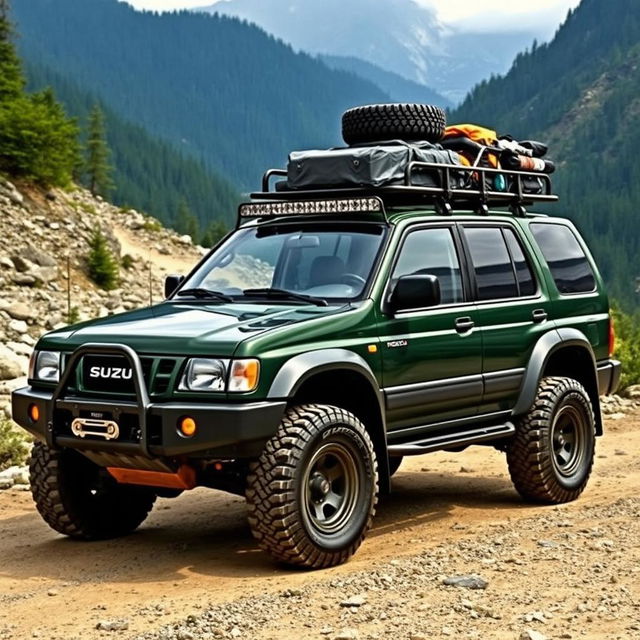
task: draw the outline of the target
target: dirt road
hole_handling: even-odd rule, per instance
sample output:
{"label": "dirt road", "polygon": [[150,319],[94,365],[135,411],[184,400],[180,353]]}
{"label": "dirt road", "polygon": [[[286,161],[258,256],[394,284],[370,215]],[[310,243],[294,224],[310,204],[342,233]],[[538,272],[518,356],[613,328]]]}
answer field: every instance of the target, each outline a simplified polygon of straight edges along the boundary
{"label": "dirt road", "polygon": [[[150,518],[135,534],[120,540],[95,543],[75,543],[54,534],[38,518],[28,493],[13,490],[0,493],[0,640],[40,637],[46,640],[147,637],[186,640],[213,638],[393,638],[397,640],[446,637],[469,638],[560,638],[640,638],[640,416],[608,422],[606,438],[599,440],[595,471],[587,491],[579,501],[559,507],[534,507],[523,504],[512,488],[502,454],[476,446],[460,454],[442,453],[406,460],[393,481],[393,494],[381,502],[373,531],[352,561],[342,567],[311,573],[288,570],[273,564],[255,545],[246,524],[243,500],[217,492],[199,490],[175,500],[160,500]],[[485,589],[471,590],[442,584],[446,577],[472,574],[488,582]],[[97,625],[126,629],[108,631],[95,629]]]}

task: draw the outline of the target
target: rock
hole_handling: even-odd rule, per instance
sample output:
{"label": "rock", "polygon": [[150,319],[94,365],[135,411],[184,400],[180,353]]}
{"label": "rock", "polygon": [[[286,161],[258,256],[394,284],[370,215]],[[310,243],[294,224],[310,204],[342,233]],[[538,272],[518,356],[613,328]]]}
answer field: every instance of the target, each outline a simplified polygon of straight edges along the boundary
{"label": "rock", "polygon": [[474,589],[486,589],[489,582],[478,576],[470,575],[461,575],[459,576],[454,576],[448,577],[443,580],[443,584],[462,588]]}
{"label": "rock", "polygon": [[341,607],[359,607],[365,604],[367,600],[366,601],[366,596],[362,595],[358,595],[351,597],[339,603]]}
{"label": "rock", "polygon": [[19,362],[15,360],[4,357],[0,357],[0,380],[9,380],[17,378],[22,375],[22,368]]}
{"label": "rock", "polygon": [[559,544],[553,541],[547,540],[538,540],[537,542],[538,546],[545,548],[555,548],[559,547]]}
{"label": "rock", "polygon": [[520,636],[520,640],[548,640],[547,636],[537,631],[529,629],[523,631]]}
{"label": "rock", "polygon": [[30,270],[34,265],[20,255],[13,255],[11,259],[16,270],[20,272],[26,272]]}
{"label": "rock", "polygon": [[[53,267],[57,265],[56,261],[53,257],[30,244],[21,251],[20,256],[21,257],[29,262],[39,266],[49,267]],[[53,228],[50,223],[50,228]]]}
{"label": "rock", "polygon": [[129,624],[127,620],[116,620],[108,621],[104,620],[100,621],[96,624],[96,630],[111,631],[119,631],[128,630]]}
{"label": "rock", "polygon": [[4,256],[0,258],[0,267],[4,268],[5,269],[13,269],[14,267],[14,263],[8,258]]}
{"label": "rock", "polygon": [[192,239],[190,235],[182,235],[177,239],[180,244],[188,245],[192,244]]}
{"label": "rock", "polygon": [[11,330],[17,333],[23,334],[27,332],[28,326],[26,322],[22,320],[12,320],[8,325]]}
{"label": "rock", "polygon": [[32,276],[37,283],[46,284],[56,279],[58,275],[57,267],[42,266],[31,269],[26,275]]}
{"label": "rock", "polygon": [[12,318],[19,320],[29,320],[35,316],[33,308],[22,302],[14,302],[8,306],[5,310]]}
{"label": "rock", "polygon": [[12,281],[16,284],[20,286],[33,286],[36,282],[36,278],[32,275],[24,274],[20,273],[16,274],[12,277]]}
{"label": "rock", "polygon": [[333,640],[356,640],[358,637],[358,633],[356,629],[350,628],[345,628],[337,633],[333,638]]}
{"label": "rock", "polygon": [[625,398],[636,400],[640,400],[640,385],[631,385],[624,390],[622,394]]}
{"label": "rock", "polygon": [[47,595],[53,597],[59,595],[59,591],[56,589],[50,589],[47,591]]}
{"label": "rock", "polygon": [[5,490],[9,489],[13,487],[14,481],[10,478],[6,478],[0,477],[0,490]]}

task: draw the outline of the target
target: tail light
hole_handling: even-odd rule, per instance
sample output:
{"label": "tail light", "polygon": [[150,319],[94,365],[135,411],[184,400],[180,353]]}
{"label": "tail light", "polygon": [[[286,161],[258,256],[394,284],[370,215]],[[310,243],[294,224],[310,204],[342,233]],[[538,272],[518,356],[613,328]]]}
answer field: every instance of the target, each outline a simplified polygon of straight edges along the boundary
{"label": "tail light", "polygon": [[609,318],[609,356],[612,357],[615,349],[615,335],[614,320],[611,315]]}

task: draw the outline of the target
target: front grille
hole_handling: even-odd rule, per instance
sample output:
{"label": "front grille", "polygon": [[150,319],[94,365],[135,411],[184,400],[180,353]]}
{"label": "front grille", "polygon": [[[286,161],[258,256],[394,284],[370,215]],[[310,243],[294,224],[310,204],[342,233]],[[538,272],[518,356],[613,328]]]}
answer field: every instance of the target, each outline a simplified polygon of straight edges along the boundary
{"label": "front grille", "polygon": [[[107,356],[90,354],[83,357],[78,364],[75,377],[75,382],[69,385],[68,390],[82,396],[111,398],[115,397],[128,398],[136,398],[134,377],[128,359],[123,356]],[[175,380],[182,358],[143,356],[140,359],[145,385],[150,396],[162,396],[168,394],[175,385]]]}

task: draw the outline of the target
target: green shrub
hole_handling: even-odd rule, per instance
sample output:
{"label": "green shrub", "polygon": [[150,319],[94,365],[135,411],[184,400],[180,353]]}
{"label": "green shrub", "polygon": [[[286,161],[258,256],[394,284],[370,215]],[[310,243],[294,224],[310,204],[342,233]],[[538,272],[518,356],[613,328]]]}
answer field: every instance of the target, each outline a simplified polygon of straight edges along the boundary
{"label": "green shrub", "polygon": [[135,262],[134,258],[129,254],[125,254],[122,258],[121,260],[121,264],[124,269],[129,270],[134,266]]}
{"label": "green shrub", "polygon": [[117,288],[119,281],[119,270],[118,263],[103,234],[98,228],[92,236],[90,243],[90,252],[88,256],[88,260],[89,276],[97,285],[106,290],[111,290]]}
{"label": "green shrub", "polygon": [[615,356],[622,364],[622,371],[620,387],[621,390],[631,385],[640,384],[640,311],[632,315],[623,312],[615,308],[613,312],[614,316],[616,339]]}
{"label": "green shrub", "polygon": [[27,459],[29,450],[28,443],[28,436],[18,431],[9,420],[0,417],[0,471],[14,465],[24,465]]}

